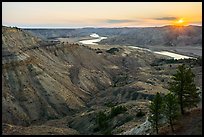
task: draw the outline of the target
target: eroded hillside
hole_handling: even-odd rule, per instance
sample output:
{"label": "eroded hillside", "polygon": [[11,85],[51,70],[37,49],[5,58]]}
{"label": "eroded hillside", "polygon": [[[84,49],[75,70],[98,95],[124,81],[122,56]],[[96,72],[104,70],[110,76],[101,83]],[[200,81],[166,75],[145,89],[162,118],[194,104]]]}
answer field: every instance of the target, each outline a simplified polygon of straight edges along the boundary
{"label": "eroded hillside", "polygon": [[[102,110],[110,114],[110,108],[106,104],[111,103],[117,106],[122,105],[129,109],[123,114],[118,115],[111,119],[112,134],[117,134],[127,130],[144,121],[148,111],[148,104],[156,92],[168,93],[167,83],[171,75],[178,64],[171,65],[167,64],[156,66],[152,65],[156,60],[167,57],[150,52],[136,49],[131,49],[127,47],[117,47],[117,50],[108,49],[93,49],[82,45],[66,43],[44,41],[21,29],[15,28],[2,27],[2,108],[3,134],[95,134],[102,134],[95,121],[97,113]],[[139,118],[135,116],[140,109],[145,112],[145,117]],[[46,129],[38,132],[40,128]],[[201,71],[199,67],[197,73]],[[18,129],[18,133],[13,131]],[[23,130],[31,131],[29,133]]]}

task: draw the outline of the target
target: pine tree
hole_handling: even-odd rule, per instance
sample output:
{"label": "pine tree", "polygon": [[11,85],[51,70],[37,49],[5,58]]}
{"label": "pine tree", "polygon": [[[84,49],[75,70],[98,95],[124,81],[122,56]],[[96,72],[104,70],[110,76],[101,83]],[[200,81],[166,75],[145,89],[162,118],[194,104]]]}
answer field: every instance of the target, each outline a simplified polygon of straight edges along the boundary
{"label": "pine tree", "polygon": [[174,132],[173,123],[173,122],[179,115],[179,107],[178,102],[176,96],[171,93],[168,93],[168,94],[164,96],[163,103],[163,113],[164,115],[171,127],[172,132]]}
{"label": "pine tree", "polygon": [[97,115],[96,119],[97,125],[98,123],[99,128],[104,129],[106,129],[108,126],[108,117],[104,112],[100,111]]}
{"label": "pine tree", "polygon": [[177,96],[179,105],[180,105],[181,114],[183,115],[184,113],[184,108],[190,108],[194,106],[196,106],[199,101],[199,93],[196,91],[198,90],[195,85],[194,80],[195,75],[193,73],[191,70],[191,68],[186,68],[184,64],[179,66],[178,67],[177,74],[173,75],[172,82],[170,82],[170,86],[169,90],[175,94]]}
{"label": "pine tree", "polygon": [[161,118],[162,118],[162,98],[160,94],[158,92],[150,105],[150,115],[149,120],[151,123],[152,126],[154,126],[152,127],[156,129],[156,133],[158,134],[159,127]]}

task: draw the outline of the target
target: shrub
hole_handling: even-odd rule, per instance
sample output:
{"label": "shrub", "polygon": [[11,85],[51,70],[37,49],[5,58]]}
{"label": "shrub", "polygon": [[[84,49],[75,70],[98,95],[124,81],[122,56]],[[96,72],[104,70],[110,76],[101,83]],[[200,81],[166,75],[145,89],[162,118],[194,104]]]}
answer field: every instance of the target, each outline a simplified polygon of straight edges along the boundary
{"label": "shrub", "polygon": [[124,123],[125,121],[125,123],[130,121],[134,118],[131,116],[127,116],[125,119]]}
{"label": "shrub", "polygon": [[105,106],[109,107],[113,107],[118,103],[107,102],[109,103],[105,103]]}
{"label": "shrub", "polygon": [[140,110],[136,115],[138,117],[142,117],[146,114]]}
{"label": "shrub", "polygon": [[[113,126],[111,122],[110,123],[111,119],[112,118],[117,115],[126,111],[127,111],[127,108],[122,106],[117,106],[119,107],[112,107],[111,109],[111,113],[109,114],[105,114],[105,112],[100,111],[96,116],[96,120],[97,128],[96,126],[93,130],[95,131],[93,132],[101,131],[101,133],[107,135],[111,135],[112,133],[111,134],[113,127]],[[129,118],[124,119],[124,121],[127,121],[131,120],[132,117],[127,117]]]}
{"label": "shrub", "polygon": [[112,48],[106,51],[108,53],[115,54],[115,52],[119,52],[119,49],[117,48]]}
{"label": "shrub", "polygon": [[119,106],[117,107],[113,107],[111,108],[111,112],[110,116],[111,118],[117,115],[126,111],[127,111],[127,108],[123,106]]}
{"label": "shrub", "polygon": [[102,53],[104,52],[101,51],[96,51],[97,54]]}

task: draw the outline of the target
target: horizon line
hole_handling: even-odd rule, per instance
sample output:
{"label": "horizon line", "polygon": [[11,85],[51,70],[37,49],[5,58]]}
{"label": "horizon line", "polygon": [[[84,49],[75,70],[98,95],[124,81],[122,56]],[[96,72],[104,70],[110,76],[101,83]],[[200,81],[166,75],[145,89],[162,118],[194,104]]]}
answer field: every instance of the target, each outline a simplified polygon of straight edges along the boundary
{"label": "horizon line", "polygon": [[[159,27],[172,26],[176,26],[178,25],[165,24],[167,25],[153,26],[129,26],[113,27],[105,27],[101,26],[101,27],[100,26],[94,27],[96,26],[91,26],[75,27],[23,27],[11,26],[3,25],[1,26],[10,27],[16,27],[22,29],[79,29],[90,28],[152,28]],[[195,24],[191,24],[187,25],[182,25],[186,27],[189,26],[197,26],[202,27],[202,23],[201,25]]]}

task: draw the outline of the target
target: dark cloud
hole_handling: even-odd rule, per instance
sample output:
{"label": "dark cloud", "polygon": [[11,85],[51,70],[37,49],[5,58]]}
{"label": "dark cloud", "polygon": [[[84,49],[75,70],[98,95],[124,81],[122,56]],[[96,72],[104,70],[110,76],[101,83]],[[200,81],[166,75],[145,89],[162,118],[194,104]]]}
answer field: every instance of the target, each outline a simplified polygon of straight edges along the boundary
{"label": "dark cloud", "polygon": [[153,18],[156,20],[176,20],[178,18],[176,17],[162,17],[158,18]]}
{"label": "dark cloud", "polygon": [[110,23],[122,23],[135,22],[135,20],[129,20],[121,19],[117,20],[111,19],[107,19],[109,20],[105,20],[105,22]]}

